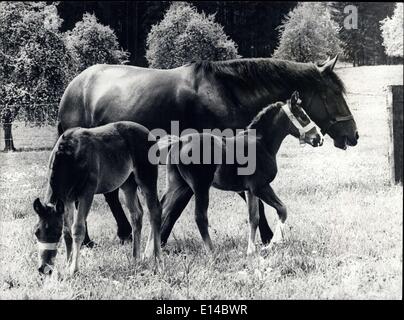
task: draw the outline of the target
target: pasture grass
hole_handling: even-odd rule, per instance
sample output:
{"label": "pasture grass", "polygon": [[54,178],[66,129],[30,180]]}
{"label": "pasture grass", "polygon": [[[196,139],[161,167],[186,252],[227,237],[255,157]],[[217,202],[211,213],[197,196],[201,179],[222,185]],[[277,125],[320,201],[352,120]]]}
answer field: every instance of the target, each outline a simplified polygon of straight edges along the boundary
{"label": "pasture grass", "polygon": [[[134,263],[131,258],[131,244],[120,245],[116,236],[116,225],[102,196],[96,196],[88,221],[90,235],[99,245],[93,249],[82,249],[79,273],[70,279],[64,271],[64,245],[60,246],[57,262],[58,273],[46,279],[41,278],[36,271],[36,243],[32,231],[37,218],[32,208],[32,201],[44,192],[49,151],[37,151],[0,154],[0,299],[402,299],[402,186],[391,185],[389,181],[387,113],[383,85],[402,82],[402,66],[379,66],[375,67],[345,68],[338,70],[349,91],[361,94],[348,94],[348,103],[356,119],[360,134],[359,145],[346,151],[336,149],[328,137],[323,148],[300,147],[295,139],[288,137],[281,148],[278,159],[279,173],[272,186],[288,208],[287,233],[284,243],[268,248],[263,247],[257,237],[259,253],[252,257],[246,257],[248,226],[247,210],[244,202],[235,194],[212,189],[209,210],[210,232],[216,251],[211,257],[205,254],[200,236],[193,218],[193,200],[175,226],[163,255],[163,263],[159,269],[147,261]],[[266,205],[267,218],[272,228],[276,226],[276,213]],[[143,248],[150,227],[145,213],[142,244]],[[162,166],[159,178],[159,192],[165,187],[164,170]]]}

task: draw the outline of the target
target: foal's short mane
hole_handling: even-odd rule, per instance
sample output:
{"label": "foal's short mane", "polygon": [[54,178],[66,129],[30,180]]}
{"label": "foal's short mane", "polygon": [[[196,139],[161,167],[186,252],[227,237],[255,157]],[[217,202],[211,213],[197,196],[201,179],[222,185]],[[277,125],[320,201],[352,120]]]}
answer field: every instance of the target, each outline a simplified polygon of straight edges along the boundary
{"label": "foal's short mane", "polygon": [[[254,87],[258,86],[263,87],[271,86],[281,87],[290,91],[295,90],[298,88],[324,90],[324,77],[318,68],[312,63],[301,63],[283,60],[268,58],[252,58],[250,59],[238,59],[223,61],[196,61],[192,62],[196,72],[202,72],[215,75],[217,78],[225,80],[230,78],[243,86]],[[326,72],[328,79],[335,85],[335,89],[345,94],[345,88],[341,79],[333,72]]]}
{"label": "foal's short mane", "polygon": [[277,102],[270,105],[263,109],[255,116],[251,122],[247,127],[247,129],[255,129],[259,128],[262,124],[270,125],[270,121],[272,121],[279,112],[281,107],[284,104],[281,102]]}

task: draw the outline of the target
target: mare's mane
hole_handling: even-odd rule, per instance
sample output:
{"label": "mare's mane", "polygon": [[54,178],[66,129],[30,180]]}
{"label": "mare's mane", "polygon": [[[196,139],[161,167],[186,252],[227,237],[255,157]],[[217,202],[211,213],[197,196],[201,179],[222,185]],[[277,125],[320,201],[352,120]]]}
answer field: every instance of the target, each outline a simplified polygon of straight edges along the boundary
{"label": "mare's mane", "polygon": [[[301,63],[283,60],[268,58],[251,58],[247,59],[238,59],[223,61],[195,61],[190,63],[195,67],[195,72],[213,75],[218,79],[225,81],[230,79],[245,87],[258,88],[266,88],[269,86],[274,86],[292,91],[298,88],[303,89],[316,89],[322,91],[324,90],[324,77],[316,65],[312,63]],[[335,89],[345,94],[345,87],[339,76],[332,71],[326,73],[327,78],[335,85]]]}

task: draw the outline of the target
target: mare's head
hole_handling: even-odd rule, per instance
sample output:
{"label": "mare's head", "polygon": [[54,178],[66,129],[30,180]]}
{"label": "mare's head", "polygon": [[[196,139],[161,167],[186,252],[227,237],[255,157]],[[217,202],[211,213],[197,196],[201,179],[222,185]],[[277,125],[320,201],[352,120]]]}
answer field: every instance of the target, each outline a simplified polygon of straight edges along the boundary
{"label": "mare's head", "polygon": [[323,142],[323,137],[316,126],[306,113],[303,108],[301,98],[300,100],[298,91],[295,91],[285,105],[284,103],[281,109],[283,113],[287,116],[288,120],[288,133],[299,139],[301,144],[307,143],[314,147],[322,146]]}
{"label": "mare's head", "polygon": [[349,146],[356,146],[359,136],[355,121],[344,97],[345,89],[342,82],[333,70],[337,61],[338,55],[334,59],[330,59],[319,65],[313,66],[315,73],[316,80],[313,89],[308,88],[304,93],[304,99],[306,111],[315,122],[321,129],[323,135],[328,134],[334,141],[334,145],[341,149],[345,149]]}
{"label": "mare's head", "polygon": [[38,249],[39,265],[38,272],[51,275],[57,252],[57,246],[61,237],[63,229],[63,221],[64,205],[61,200],[57,200],[56,205],[43,205],[38,197],[33,204],[34,209],[38,215],[39,220],[35,227],[35,234],[38,244]]}

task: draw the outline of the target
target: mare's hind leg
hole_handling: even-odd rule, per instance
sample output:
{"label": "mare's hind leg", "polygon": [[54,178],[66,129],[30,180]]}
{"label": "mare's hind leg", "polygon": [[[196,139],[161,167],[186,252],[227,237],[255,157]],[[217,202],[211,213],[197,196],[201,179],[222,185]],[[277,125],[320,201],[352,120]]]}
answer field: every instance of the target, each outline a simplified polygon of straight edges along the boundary
{"label": "mare's hind leg", "polygon": [[166,190],[161,200],[161,204],[163,209],[163,217],[161,231],[161,243],[163,247],[166,243],[172,230],[174,225],[189,202],[193,194],[192,190],[184,180],[179,173],[176,165],[168,163],[167,166],[167,185]]}
{"label": "mare's hind leg", "polygon": [[108,204],[115,219],[118,227],[117,233],[121,243],[123,244],[125,240],[130,240],[132,230],[131,225],[128,220],[124,212],[119,199],[119,188],[109,193],[104,194],[105,199]]}
{"label": "mare's hind leg", "polygon": [[258,204],[259,199],[252,194],[250,191],[246,192],[247,196],[247,200],[249,216],[250,231],[249,235],[248,244],[247,255],[251,255],[256,252],[255,242],[256,232],[259,223],[259,219]]}
{"label": "mare's hind leg", "polygon": [[143,211],[138,198],[137,185],[135,181],[133,176],[131,175],[127,180],[121,187],[125,197],[126,205],[129,211],[130,220],[132,232],[133,246],[132,252],[135,259],[140,259],[140,249],[141,235],[142,225]]}
{"label": "mare's hind leg", "polygon": [[[261,200],[258,200],[259,208],[258,206],[259,214],[259,229],[262,242],[265,245],[270,243],[272,238],[273,238],[273,233],[266,219],[264,206]],[[237,193],[246,201],[247,201],[244,191],[240,193]]]}
{"label": "mare's hind leg", "polygon": [[284,227],[286,220],[287,216],[287,212],[286,207],[283,203],[278,197],[270,185],[265,186],[267,187],[257,189],[254,194],[265,202],[269,205],[276,209],[278,216],[279,220],[273,237],[272,242],[275,243],[282,241],[284,236]]}

